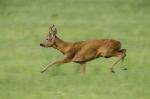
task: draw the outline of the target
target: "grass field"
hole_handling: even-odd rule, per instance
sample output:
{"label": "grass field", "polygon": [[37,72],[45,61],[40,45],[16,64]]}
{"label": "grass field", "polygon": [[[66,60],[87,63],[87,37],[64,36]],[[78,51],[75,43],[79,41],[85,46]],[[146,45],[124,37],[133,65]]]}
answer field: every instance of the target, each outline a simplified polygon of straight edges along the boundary
{"label": "grass field", "polygon": [[[150,0],[0,0],[0,99],[150,99],[150,51]],[[110,73],[107,66],[112,63],[116,58],[105,59],[101,58],[90,62],[87,66],[87,71],[86,75],[82,76],[79,75],[79,65],[72,63],[53,67],[43,74],[39,73],[43,66],[43,65],[55,60],[63,58],[63,55],[54,49],[48,49],[42,48],[38,45],[45,37],[48,32],[48,26],[51,24],[56,24],[58,31],[58,36],[66,41],[76,42],[75,41],[103,38],[110,38],[119,40],[123,43],[123,48],[127,48],[127,56],[123,65],[119,64],[115,67],[116,73],[114,74]],[[121,71],[121,66],[125,66],[129,69],[126,71]]]}

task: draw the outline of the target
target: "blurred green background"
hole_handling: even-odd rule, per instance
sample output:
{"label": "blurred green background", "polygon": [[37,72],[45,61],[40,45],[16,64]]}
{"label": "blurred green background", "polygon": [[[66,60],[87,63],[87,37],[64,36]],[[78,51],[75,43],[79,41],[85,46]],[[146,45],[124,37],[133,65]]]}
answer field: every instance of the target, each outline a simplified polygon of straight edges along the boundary
{"label": "blurred green background", "polygon": [[[150,47],[150,0],[0,0],[0,99],[150,99],[150,60],[149,62],[150,55],[149,51]],[[41,48],[39,44],[45,37],[48,32],[48,26],[51,24],[55,24],[58,30],[58,36],[66,41],[74,42],[76,41],[93,39],[110,38],[119,40],[123,43],[123,48],[127,48],[127,56],[123,65],[119,64],[115,67],[116,73],[114,74],[110,73],[107,66],[112,63],[116,58],[112,58],[108,59],[100,58],[87,64],[87,71],[86,75],[82,76],[79,75],[79,65],[77,64],[71,63],[59,66],[55,66],[51,68],[43,74],[39,73],[43,66],[49,62],[63,58],[63,55],[56,50],[50,48],[50,49]],[[122,71],[120,66],[125,66],[129,69],[126,71]]]}

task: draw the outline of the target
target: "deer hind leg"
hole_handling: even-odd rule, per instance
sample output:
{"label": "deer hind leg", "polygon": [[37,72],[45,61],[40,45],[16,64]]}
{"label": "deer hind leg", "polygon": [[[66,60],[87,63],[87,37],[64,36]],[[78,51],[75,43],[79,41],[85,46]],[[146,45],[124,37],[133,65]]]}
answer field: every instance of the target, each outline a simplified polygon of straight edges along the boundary
{"label": "deer hind leg", "polygon": [[[121,49],[120,52],[124,53],[124,55],[122,59],[122,63],[123,63],[126,56],[126,49]],[[124,67],[123,70],[127,70],[128,69]]]}
{"label": "deer hind leg", "polygon": [[126,49],[121,49],[120,52],[121,52],[125,55],[123,55],[122,61],[123,63],[126,56]]}
{"label": "deer hind leg", "polygon": [[111,66],[110,64],[110,71],[114,73],[113,67],[114,69],[114,67],[118,62],[122,60],[123,61],[126,55],[125,50],[124,48],[123,50],[121,50],[114,55],[119,58],[113,63],[112,64]]}

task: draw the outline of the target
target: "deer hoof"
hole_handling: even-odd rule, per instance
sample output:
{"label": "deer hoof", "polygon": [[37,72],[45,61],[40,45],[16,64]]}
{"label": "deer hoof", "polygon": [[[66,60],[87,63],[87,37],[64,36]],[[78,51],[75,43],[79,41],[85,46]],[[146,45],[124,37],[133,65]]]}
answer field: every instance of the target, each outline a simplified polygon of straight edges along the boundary
{"label": "deer hoof", "polygon": [[110,72],[115,73],[115,71],[114,70],[110,70]]}
{"label": "deer hoof", "polygon": [[42,70],[41,73],[44,73],[45,71],[46,70]]}
{"label": "deer hoof", "polygon": [[115,73],[115,71],[113,70],[110,72]]}
{"label": "deer hoof", "polygon": [[123,68],[122,70],[129,70],[127,68]]}

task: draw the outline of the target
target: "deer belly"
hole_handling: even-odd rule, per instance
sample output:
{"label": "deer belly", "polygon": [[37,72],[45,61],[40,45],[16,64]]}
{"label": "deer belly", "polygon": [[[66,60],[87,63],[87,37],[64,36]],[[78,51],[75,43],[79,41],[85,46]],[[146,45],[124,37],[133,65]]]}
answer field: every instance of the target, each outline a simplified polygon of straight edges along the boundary
{"label": "deer belly", "polygon": [[81,51],[77,53],[74,57],[72,61],[75,62],[86,62],[94,59],[98,57],[97,55],[97,51],[95,50],[90,49],[90,50]]}

